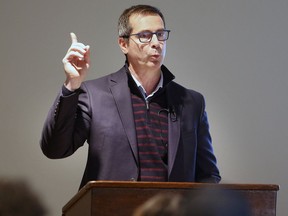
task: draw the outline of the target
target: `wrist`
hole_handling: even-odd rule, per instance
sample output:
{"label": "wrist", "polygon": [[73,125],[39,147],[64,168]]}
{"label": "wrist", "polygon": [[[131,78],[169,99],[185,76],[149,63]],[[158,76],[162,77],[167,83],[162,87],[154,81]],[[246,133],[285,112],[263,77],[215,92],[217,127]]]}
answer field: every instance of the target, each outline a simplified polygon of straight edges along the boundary
{"label": "wrist", "polygon": [[73,92],[78,89],[80,88],[81,84],[81,82],[77,80],[73,80],[69,79],[69,80],[67,79],[64,83],[65,89],[66,87],[69,91]]}

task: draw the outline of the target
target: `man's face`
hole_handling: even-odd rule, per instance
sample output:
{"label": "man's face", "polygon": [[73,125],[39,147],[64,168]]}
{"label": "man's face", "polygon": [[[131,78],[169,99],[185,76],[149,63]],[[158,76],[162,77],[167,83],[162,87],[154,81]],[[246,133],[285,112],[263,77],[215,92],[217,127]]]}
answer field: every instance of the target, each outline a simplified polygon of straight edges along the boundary
{"label": "man's face", "polygon": [[[166,41],[159,41],[154,33],[150,42],[146,43],[141,43],[136,35],[129,38],[129,43],[125,43],[125,49],[122,48],[123,52],[127,54],[130,65],[135,70],[140,69],[144,69],[159,70],[164,60],[166,49]],[[139,15],[132,15],[130,18],[130,23],[132,27],[132,30],[131,34],[135,34],[146,31],[151,32],[155,32],[164,29],[164,25],[163,21],[159,15],[145,15],[147,16]]]}

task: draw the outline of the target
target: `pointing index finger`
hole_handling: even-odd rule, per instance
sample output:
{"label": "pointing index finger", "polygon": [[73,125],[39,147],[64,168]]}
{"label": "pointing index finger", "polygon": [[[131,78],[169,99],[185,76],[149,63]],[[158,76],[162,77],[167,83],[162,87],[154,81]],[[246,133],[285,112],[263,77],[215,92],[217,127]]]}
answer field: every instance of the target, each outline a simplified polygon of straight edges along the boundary
{"label": "pointing index finger", "polygon": [[78,42],[77,37],[75,34],[76,33],[71,32],[70,34],[72,43],[77,43]]}

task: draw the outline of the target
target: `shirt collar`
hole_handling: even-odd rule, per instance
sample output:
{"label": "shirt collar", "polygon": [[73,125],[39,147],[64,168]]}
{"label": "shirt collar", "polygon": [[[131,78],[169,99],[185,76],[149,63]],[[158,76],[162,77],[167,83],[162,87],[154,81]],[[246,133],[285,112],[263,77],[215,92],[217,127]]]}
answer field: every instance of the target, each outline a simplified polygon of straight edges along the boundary
{"label": "shirt collar", "polygon": [[146,100],[151,97],[161,88],[163,88],[163,74],[161,70],[160,79],[154,91],[149,95],[148,96],[146,91],[142,85],[132,73],[131,74],[131,75],[137,86]]}

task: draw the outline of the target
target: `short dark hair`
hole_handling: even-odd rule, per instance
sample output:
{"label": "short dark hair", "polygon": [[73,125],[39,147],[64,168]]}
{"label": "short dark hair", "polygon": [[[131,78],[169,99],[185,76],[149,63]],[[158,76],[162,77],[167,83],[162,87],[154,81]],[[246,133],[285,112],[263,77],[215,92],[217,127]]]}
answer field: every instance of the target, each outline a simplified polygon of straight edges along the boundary
{"label": "short dark hair", "polygon": [[153,6],[147,5],[135,5],[123,11],[123,12],[119,18],[118,23],[118,33],[119,37],[126,36],[132,33],[132,28],[129,22],[129,18],[133,15],[137,14],[138,15],[159,15],[163,21],[165,27],[165,20],[163,15],[161,11],[157,8]]}

